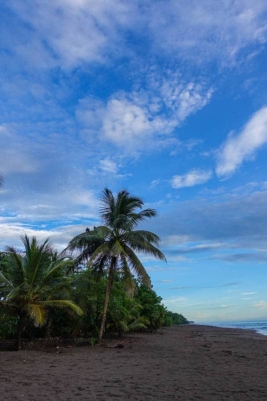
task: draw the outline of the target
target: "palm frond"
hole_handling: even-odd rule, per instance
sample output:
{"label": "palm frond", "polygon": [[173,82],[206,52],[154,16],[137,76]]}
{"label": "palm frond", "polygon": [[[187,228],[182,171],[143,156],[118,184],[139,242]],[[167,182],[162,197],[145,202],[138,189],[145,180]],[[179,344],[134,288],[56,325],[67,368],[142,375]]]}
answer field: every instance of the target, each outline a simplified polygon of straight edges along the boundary
{"label": "palm frond", "polygon": [[149,319],[145,316],[140,316],[128,325],[129,331],[134,331],[143,329],[147,329],[149,327],[150,323]]}
{"label": "palm frond", "polygon": [[24,268],[24,260],[23,256],[18,253],[17,252],[14,247],[7,247],[6,250],[9,256],[10,265],[12,273],[12,283],[14,287],[15,287],[26,281],[26,276]]}
{"label": "palm frond", "polygon": [[105,225],[111,227],[113,219],[115,206],[115,201],[114,197],[112,193],[109,189],[105,188],[102,192],[100,199],[101,204],[100,211],[101,218]]}
{"label": "palm frond", "polygon": [[148,242],[157,246],[159,245],[160,238],[155,234],[149,231],[143,230],[135,230],[133,231],[126,232],[122,235],[122,239],[128,243],[135,244],[141,243],[144,241]]}
{"label": "palm frond", "polygon": [[166,258],[164,254],[155,246],[149,241],[144,238],[142,239],[137,237],[133,238],[134,237],[129,235],[129,237],[127,237],[127,243],[129,247],[133,250],[137,252],[143,253],[147,255],[150,255],[158,259],[166,262]]}
{"label": "palm frond", "polygon": [[25,310],[30,317],[33,321],[36,326],[42,326],[45,324],[46,320],[46,313],[45,309],[42,305],[38,304],[28,304],[25,306]]}
{"label": "palm frond", "polygon": [[75,250],[78,254],[75,258],[75,264],[78,265],[81,263],[89,261],[90,257],[95,250],[103,243],[106,233],[102,233],[103,230],[99,227],[98,227],[91,231],[85,231],[84,233],[80,234],[72,239],[69,244],[65,251],[66,256],[68,251],[73,253]]}
{"label": "palm frond", "polygon": [[25,271],[28,283],[32,286],[40,280],[42,280],[43,275],[43,271],[46,267],[48,263],[51,259],[53,250],[49,242],[49,238],[46,239],[42,244],[38,244],[36,237],[32,237],[31,241],[27,235],[23,235],[21,239],[25,247],[25,252],[24,263],[27,267]]}
{"label": "palm frond", "polygon": [[69,259],[67,260],[63,259],[59,259],[51,263],[46,270],[46,274],[45,275],[46,279],[57,274],[61,274],[63,272],[65,273],[67,270],[74,266],[74,261]]}
{"label": "palm frond", "polygon": [[[139,278],[146,286],[151,287],[151,282],[149,277],[142,263],[133,250],[129,247],[125,245],[125,253],[127,256],[127,266],[129,265],[131,270],[138,275]],[[126,264],[124,266],[126,269]]]}
{"label": "palm frond", "polygon": [[111,250],[111,254],[118,257],[119,256],[123,255],[124,253],[125,255],[124,247],[122,242],[118,240],[116,240],[112,245]]}
{"label": "palm frond", "polygon": [[18,309],[17,304],[8,300],[0,300],[0,308],[6,308],[6,309],[11,311],[12,312],[17,312]]}
{"label": "palm frond", "polygon": [[13,287],[12,282],[7,279],[1,271],[0,272],[0,289],[5,287],[6,288],[11,288]]}
{"label": "palm frond", "polygon": [[47,300],[39,302],[41,305],[46,307],[55,308],[70,309],[80,316],[84,313],[82,309],[74,302],[70,300]]}
{"label": "palm frond", "polygon": [[130,216],[132,222],[133,228],[137,226],[140,223],[148,219],[156,216],[157,214],[156,210],[154,209],[146,209],[136,213],[132,213]]}
{"label": "palm frond", "polygon": [[88,262],[89,265],[91,265],[97,260],[103,256],[105,255],[108,256],[111,254],[111,244],[107,243],[103,243],[92,253]]}

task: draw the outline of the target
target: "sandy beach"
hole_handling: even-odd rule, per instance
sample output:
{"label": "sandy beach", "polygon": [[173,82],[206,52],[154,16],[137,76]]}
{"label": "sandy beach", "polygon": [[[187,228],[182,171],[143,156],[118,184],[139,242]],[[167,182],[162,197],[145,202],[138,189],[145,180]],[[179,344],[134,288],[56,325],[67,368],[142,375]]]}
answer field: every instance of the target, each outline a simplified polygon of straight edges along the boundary
{"label": "sandy beach", "polygon": [[[0,366],[1,400],[49,401],[60,400],[88,400],[92,401],[117,400],[195,400],[212,401],[267,400],[267,337],[249,331],[194,325],[163,329],[163,333],[129,335],[123,338],[106,341],[104,345],[92,347],[75,347],[65,346],[45,348],[38,350],[24,350],[17,352],[4,351],[0,353]],[[117,348],[118,343],[121,347]]]}

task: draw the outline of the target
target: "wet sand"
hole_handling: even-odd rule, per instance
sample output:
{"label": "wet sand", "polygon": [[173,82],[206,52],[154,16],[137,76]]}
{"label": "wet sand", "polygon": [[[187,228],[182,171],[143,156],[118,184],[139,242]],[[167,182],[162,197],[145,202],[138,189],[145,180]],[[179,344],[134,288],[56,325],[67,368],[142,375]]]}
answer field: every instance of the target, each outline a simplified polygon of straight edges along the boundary
{"label": "wet sand", "polygon": [[142,401],[157,400],[161,401],[168,400],[238,401],[267,400],[267,336],[258,335],[251,331],[211,327],[207,326],[190,325],[174,328],[163,329],[163,333],[129,335],[120,340],[106,341],[105,345],[92,347],[65,347],[36,350],[24,350],[17,352],[0,352],[0,401],[13,400],[37,401],[72,400],[102,401],[111,400],[133,400]]}

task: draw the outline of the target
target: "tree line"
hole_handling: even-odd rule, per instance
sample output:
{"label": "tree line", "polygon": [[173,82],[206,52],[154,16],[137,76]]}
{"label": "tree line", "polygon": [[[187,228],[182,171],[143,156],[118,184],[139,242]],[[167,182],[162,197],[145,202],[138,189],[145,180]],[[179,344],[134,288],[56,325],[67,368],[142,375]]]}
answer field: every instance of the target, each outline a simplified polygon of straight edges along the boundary
{"label": "tree line", "polygon": [[7,247],[6,251],[0,253],[0,338],[16,338],[17,348],[21,348],[22,337],[32,338],[61,336],[59,337],[88,338],[92,342],[101,340],[104,334],[110,332],[121,334],[129,331],[140,330],[153,330],[166,326],[189,323],[181,314],[171,312],[162,304],[162,300],[153,289],[147,272],[139,257],[140,252],[162,260],[167,260],[158,247],[159,238],[156,234],[136,227],[142,222],[157,215],[155,209],[144,209],[143,201],[139,198],[122,189],[116,196],[108,189],[104,189],[100,201],[100,216],[102,224],[92,229],[86,228],[84,232],[73,238],[63,252],[59,253],[54,250],[48,239],[40,244],[35,237],[22,236],[24,249],[21,253],[12,247]]}

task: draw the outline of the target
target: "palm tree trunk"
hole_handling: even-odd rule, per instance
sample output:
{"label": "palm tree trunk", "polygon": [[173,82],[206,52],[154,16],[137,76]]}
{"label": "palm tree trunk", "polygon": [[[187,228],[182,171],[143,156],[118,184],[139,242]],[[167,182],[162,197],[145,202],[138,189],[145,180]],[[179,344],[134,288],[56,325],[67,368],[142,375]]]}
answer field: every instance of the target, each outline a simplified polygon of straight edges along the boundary
{"label": "palm tree trunk", "polygon": [[50,312],[48,312],[47,322],[46,327],[46,338],[51,339],[52,322],[52,317]]}
{"label": "palm tree trunk", "polygon": [[104,332],[108,307],[110,295],[113,281],[113,271],[116,263],[116,259],[114,256],[111,261],[110,269],[109,270],[108,281],[106,289],[105,301],[104,306],[101,323],[98,339],[99,339],[99,343],[101,341],[103,336]]}
{"label": "palm tree trunk", "polygon": [[17,351],[21,350],[21,340],[23,325],[23,316],[21,315],[19,315],[18,326],[17,338],[16,347]]}

